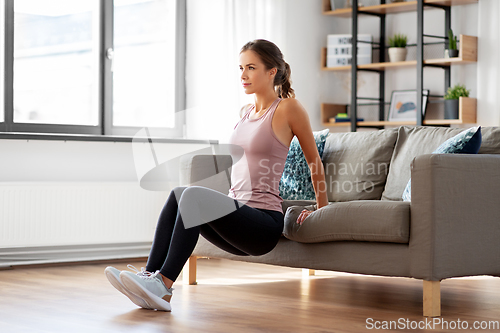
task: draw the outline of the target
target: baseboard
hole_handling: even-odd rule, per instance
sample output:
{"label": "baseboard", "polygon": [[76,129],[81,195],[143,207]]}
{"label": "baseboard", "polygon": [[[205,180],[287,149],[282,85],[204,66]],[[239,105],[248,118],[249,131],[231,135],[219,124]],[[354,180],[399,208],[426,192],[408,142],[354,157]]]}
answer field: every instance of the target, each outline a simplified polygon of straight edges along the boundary
{"label": "baseboard", "polygon": [[31,247],[4,248],[0,248],[0,268],[5,268],[19,266],[76,262],[109,260],[130,258],[147,257],[151,247],[151,242],[138,242],[136,243],[104,244],[57,246]]}

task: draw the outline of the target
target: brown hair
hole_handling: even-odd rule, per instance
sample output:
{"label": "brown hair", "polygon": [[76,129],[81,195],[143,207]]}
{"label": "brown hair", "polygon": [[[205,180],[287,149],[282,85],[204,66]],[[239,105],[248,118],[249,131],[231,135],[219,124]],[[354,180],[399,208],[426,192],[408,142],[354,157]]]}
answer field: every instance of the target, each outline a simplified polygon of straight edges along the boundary
{"label": "brown hair", "polygon": [[295,98],[294,90],[291,87],[291,79],[290,81],[291,71],[290,66],[283,59],[283,55],[278,47],[273,43],[267,40],[261,39],[256,39],[245,44],[242,48],[240,52],[241,53],[248,50],[251,50],[257,53],[268,70],[276,67],[277,71],[274,81],[274,86],[277,87],[276,91],[280,98]]}

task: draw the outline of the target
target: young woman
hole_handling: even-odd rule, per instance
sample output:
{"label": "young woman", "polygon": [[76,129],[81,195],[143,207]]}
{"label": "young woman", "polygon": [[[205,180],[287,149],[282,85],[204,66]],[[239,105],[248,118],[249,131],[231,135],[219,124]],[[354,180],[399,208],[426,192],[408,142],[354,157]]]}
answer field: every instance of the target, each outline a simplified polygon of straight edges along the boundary
{"label": "young woman", "polygon": [[[292,137],[297,136],[312,174],[312,180],[318,209],[328,204],[323,166],[316,145],[307,113],[295,97],[290,81],[290,66],[283,60],[283,56],[276,44],[260,39],[249,42],[241,48],[240,59],[241,83],[246,94],[254,94],[254,103],[244,108],[244,114],[236,125],[229,144],[241,146],[246,156],[232,166],[231,177],[232,186],[228,195],[201,186],[177,187],[172,190],[160,214],[151,250],[145,270],[135,273],[128,271],[120,271],[112,267],[106,268],[105,273],[111,284],[140,307],[167,311],[171,311],[170,300],[172,293],[172,286],[194,249],[200,234],[219,248],[236,255],[262,255],[271,251],[276,245],[283,232],[284,217],[281,206],[282,199],[279,195],[279,183]],[[233,211],[219,218],[206,218],[221,206],[233,206]],[[303,210],[296,222],[302,224],[311,211]]]}

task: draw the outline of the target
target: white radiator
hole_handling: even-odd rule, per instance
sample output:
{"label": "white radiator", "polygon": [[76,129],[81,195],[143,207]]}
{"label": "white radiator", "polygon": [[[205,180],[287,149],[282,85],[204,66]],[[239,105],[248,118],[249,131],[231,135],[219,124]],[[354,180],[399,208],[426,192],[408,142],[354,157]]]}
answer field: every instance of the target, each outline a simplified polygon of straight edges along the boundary
{"label": "white radiator", "polygon": [[24,264],[122,258],[147,256],[151,244],[159,214],[170,192],[154,192],[141,189],[137,182],[4,182],[0,184],[0,267]]}

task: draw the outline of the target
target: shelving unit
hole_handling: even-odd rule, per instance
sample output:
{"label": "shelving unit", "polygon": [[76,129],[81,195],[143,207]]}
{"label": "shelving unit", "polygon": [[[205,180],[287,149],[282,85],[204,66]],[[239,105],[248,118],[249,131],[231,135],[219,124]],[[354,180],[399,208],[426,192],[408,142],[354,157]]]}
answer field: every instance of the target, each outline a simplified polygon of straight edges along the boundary
{"label": "shelving unit", "polygon": [[[417,11],[418,1],[405,1],[407,2],[392,3],[363,7],[358,7],[358,14],[394,14],[406,12],[413,12]],[[425,0],[425,5],[449,7],[459,5],[473,4],[478,2],[478,0]],[[352,17],[353,8],[347,8],[335,10],[334,11],[330,10],[330,2],[329,1],[323,1],[323,14],[340,17]]]}
{"label": "shelving unit", "polygon": [[[423,120],[423,125],[430,125],[439,126],[457,124],[476,123],[476,118],[477,100],[474,98],[459,97],[459,115],[458,119],[427,119]],[[331,104],[323,103],[321,106],[321,118],[323,126],[346,127],[351,126],[351,122],[341,122],[337,123],[330,121],[337,113],[345,113],[348,105]],[[413,125],[417,125],[416,121],[358,121],[356,125],[359,127],[371,127],[394,126]]]}
{"label": "shelving unit", "polygon": [[[351,71],[352,80],[350,122],[332,123],[329,119],[340,113],[345,113],[348,105],[330,104],[321,104],[321,117],[323,126],[331,126],[350,127],[353,132],[359,127],[375,127],[409,125],[445,125],[471,123],[476,123],[476,108],[477,101],[473,98],[465,98],[459,102],[459,119],[423,119],[422,113],[417,113],[417,121],[395,122],[385,120],[385,71],[405,67],[417,67],[417,110],[422,110],[423,82],[423,67],[428,66],[443,68],[445,73],[445,92],[450,85],[450,66],[473,63],[477,62],[477,37],[464,35],[459,35],[459,58],[423,59],[424,36],[429,37],[438,37],[423,35],[424,9],[435,8],[443,9],[445,13],[445,33],[451,28],[451,6],[464,5],[475,3],[479,0],[423,0],[384,4],[385,0],[381,0],[381,5],[362,7],[357,6],[358,0],[352,0],[353,8],[330,10],[330,0],[323,0],[323,14],[338,17],[352,17],[352,45],[357,45],[357,24],[358,14],[374,15],[380,18],[380,62],[357,66],[357,48],[352,48],[352,66],[346,66],[330,68],[326,67],[327,48],[323,48],[321,54],[321,69],[325,71]],[[417,60],[398,62],[385,62],[385,15],[393,14],[417,11]],[[380,78],[379,83],[379,121],[371,121],[353,122],[357,117],[358,99],[368,99],[357,96],[357,71],[369,71],[378,73]],[[447,40],[447,36],[441,38]]]}
{"label": "shelving unit", "polygon": [[[453,64],[468,64],[477,62],[477,37],[464,35],[460,34],[459,37],[460,42],[459,49],[459,57],[453,58],[429,59],[423,61],[424,65],[432,65],[449,66]],[[357,66],[361,70],[365,69],[382,70],[401,67],[414,67],[418,64],[416,60],[409,60],[411,61],[375,63],[367,64]],[[323,48],[322,53],[321,62],[322,70],[329,71],[346,71],[351,70],[351,66],[332,67],[328,68],[326,65],[327,48]]]}

